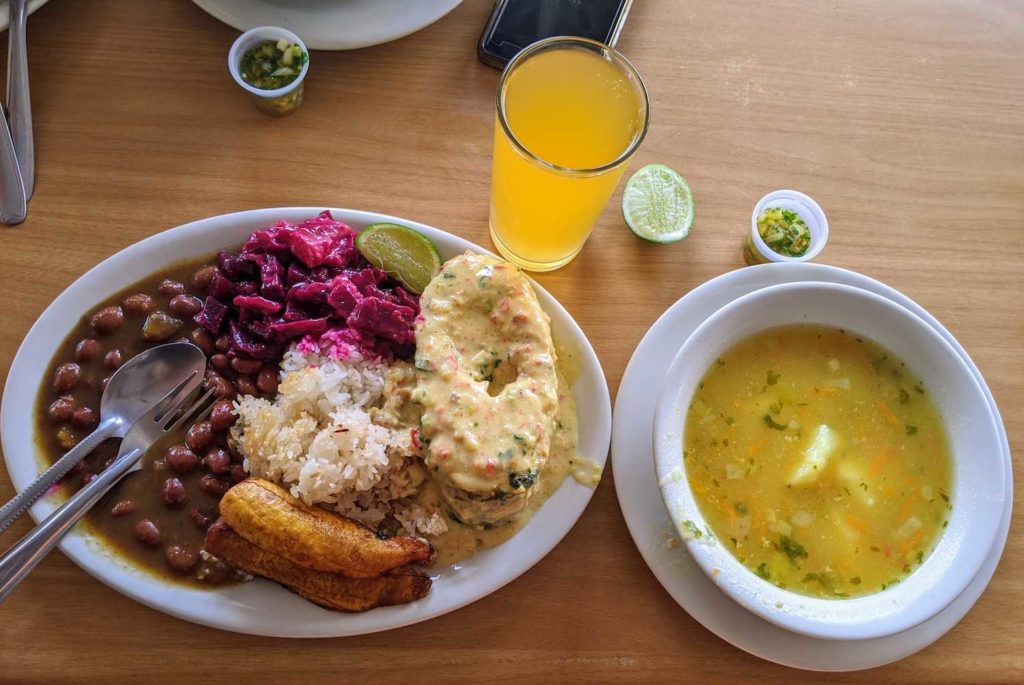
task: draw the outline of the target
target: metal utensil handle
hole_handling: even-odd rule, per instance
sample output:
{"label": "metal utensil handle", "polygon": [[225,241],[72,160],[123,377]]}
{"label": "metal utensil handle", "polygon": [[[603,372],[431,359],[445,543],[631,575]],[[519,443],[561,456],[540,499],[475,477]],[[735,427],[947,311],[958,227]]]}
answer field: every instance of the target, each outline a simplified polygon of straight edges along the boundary
{"label": "metal utensil handle", "polygon": [[34,188],[34,146],[27,55],[27,40],[26,36],[27,12],[25,0],[11,0],[9,4],[10,9],[7,96],[8,116],[14,148],[23,185],[26,201],[31,198]]}
{"label": "metal utensil handle", "polygon": [[52,549],[73,526],[87,513],[98,500],[112,488],[142,454],[144,450],[136,448],[116,459],[113,463],[42,522],[0,558],[0,603],[4,600],[25,577]]}
{"label": "metal utensil handle", "polygon": [[7,224],[19,224],[25,219],[27,212],[25,192],[6,116],[0,116],[0,222]]}
{"label": "metal utensil handle", "polygon": [[0,534],[4,531],[37,500],[48,492],[50,488],[70,472],[72,468],[89,454],[105,440],[114,436],[121,424],[120,419],[107,419],[36,479],[31,485],[0,508]]}

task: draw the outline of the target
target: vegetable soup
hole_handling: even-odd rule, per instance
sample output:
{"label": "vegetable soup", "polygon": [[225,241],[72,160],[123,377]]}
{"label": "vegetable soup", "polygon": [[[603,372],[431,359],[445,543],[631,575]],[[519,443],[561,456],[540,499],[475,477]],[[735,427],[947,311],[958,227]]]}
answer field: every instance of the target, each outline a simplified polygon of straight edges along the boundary
{"label": "vegetable soup", "polygon": [[761,332],[735,345],[714,363],[699,385],[686,417],[684,457],[689,484],[712,533],[751,571],[782,588],[817,597],[842,598],[874,593],[898,582],[924,561],[946,524],[951,508],[951,456],[944,425],[924,383],[891,352],[849,331],[812,326],[788,326]]}

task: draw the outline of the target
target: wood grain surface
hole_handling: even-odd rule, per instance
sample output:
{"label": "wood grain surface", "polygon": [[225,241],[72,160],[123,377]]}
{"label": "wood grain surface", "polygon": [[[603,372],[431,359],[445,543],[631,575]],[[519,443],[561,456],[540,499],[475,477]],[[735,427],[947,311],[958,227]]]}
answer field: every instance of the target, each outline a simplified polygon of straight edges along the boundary
{"label": "wood grain surface", "polygon": [[[731,1],[636,0],[619,46],[645,77],[653,99],[652,128],[632,167],[659,161],[680,170],[692,183],[698,215],[691,237],[675,246],[653,246],[633,238],[611,205],[578,260],[540,279],[580,322],[603,362],[613,394],[634,347],[654,320],[676,299],[711,277],[741,266],[741,245],[754,201],[773,188],[796,187],[818,199],[830,217],[831,239],[819,261],[864,272],[905,292],[941,319],[974,357],[998,401],[1015,454],[1024,447],[1024,304],[1024,5],[1017,1],[943,0]],[[491,3],[469,0],[434,26],[392,44],[351,52],[313,52],[303,109],[278,121],[259,114],[226,73],[225,54],[237,33],[185,0],[51,0],[28,23],[38,167],[37,188],[24,225],[0,230],[0,373],[4,378],[25,332],[56,295],[98,261],[148,235],[197,218],[251,208],[293,205],[341,206],[385,212],[435,225],[486,245],[495,70],[478,63],[474,48]],[[0,609],[0,682],[121,683],[379,682],[996,683],[1024,682],[1024,509],[1017,507],[1006,552],[988,590],[960,625],[935,644],[904,661],[866,673],[827,675],[798,672],[751,657],[708,632],[668,597],[645,566],[626,531],[608,471],[585,515],[561,544],[529,573],[484,600],[436,620],[384,634],[318,641],[272,640],[213,631],[157,613],[105,587],[55,552]],[[4,549],[30,528],[26,518],[0,538]],[[0,474],[0,498],[14,495],[6,472]],[[1014,469],[1018,491],[1024,478],[1019,462]]]}

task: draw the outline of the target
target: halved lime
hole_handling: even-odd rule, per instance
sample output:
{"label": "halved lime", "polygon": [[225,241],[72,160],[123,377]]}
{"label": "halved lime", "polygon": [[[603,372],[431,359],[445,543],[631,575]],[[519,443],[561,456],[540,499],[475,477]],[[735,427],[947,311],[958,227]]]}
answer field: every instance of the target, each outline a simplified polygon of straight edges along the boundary
{"label": "halved lime", "polygon": [[681,240],[689,234],[694,218],[694,203],[689,185],[685,179],[669,167],[659,164],[650,164],[636,171],[627,183],[622,195],[622,211],[625,222],[633,233],[646,240],[657,243],[671,243]]}
{"label": "halved lime", "polygon": [[434,275],[439,271],[442,261],[440,254],[431,240],[414,229],[394,223],[381,222],[369,225],[358,235],[355,245],[359,252],[373,265],[385,271],[413,293],[422,293]]}

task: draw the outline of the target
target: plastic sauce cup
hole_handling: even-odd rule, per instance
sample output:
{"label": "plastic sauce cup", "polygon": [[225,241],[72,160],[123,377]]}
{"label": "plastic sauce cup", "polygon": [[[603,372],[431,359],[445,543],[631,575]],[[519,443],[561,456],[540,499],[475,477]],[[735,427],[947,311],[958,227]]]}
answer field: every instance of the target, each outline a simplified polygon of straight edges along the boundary
{"label": "plastic sauce cup", "polygon": [[[229,71],[238,85],[249,93],[258,109],[271,116],[286,116],[292,113],[302,104],[304,91],[303,82],[308,70],[310,61],[308,49],[304,43],[296,34],[283,28],[270,26],[264,26],[251,29],[240,35],[229,50],[228,61]],[[276,42],[283,38],[299,46],[307,56],[298,76],[290,83],[280,88],[268,90],[259,88],[245,81],[240,72],[241,60],[248,50],[262,43],[269,41]]]}
{"label": "plastic sauce cup", "polygon": [[[764,196],[754,207],[751,217],[751,231],[745,242],[743,252],[745,262],[749,265],[771,262],[802,262],[811,260],[821,252],[828,239],[828,224],[824,211],[810,196],[794,190],[784,189],[774,191]],[[774,251],[761,238],[757,225],[759,216],[766,210],[771,208],[780,208],[796,212],[808,227],[810,234],[810,243],[805,253],[798,257],[785,256]]]}

